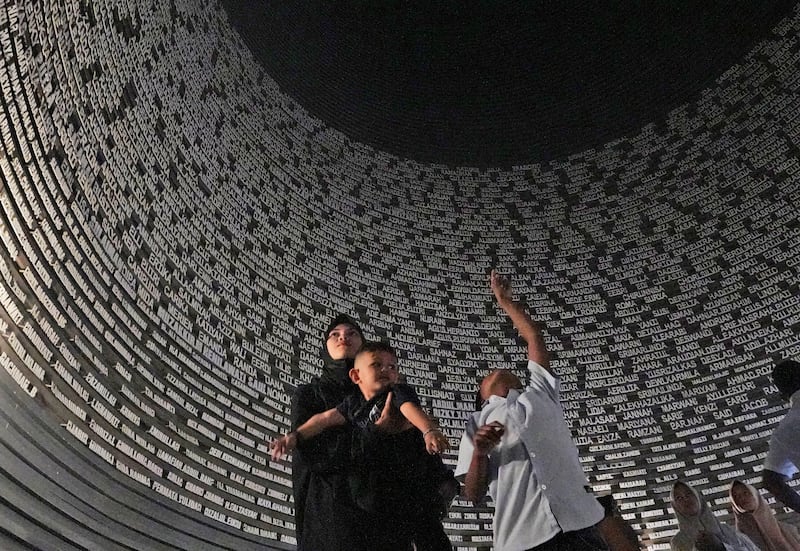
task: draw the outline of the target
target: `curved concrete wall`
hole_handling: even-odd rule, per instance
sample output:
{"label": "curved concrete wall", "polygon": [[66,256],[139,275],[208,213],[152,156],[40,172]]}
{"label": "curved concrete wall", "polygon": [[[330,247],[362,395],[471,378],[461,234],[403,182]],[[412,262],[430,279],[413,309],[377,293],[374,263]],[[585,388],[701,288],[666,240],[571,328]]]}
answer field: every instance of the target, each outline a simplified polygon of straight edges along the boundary
{"label": "curved concrete wall", "polygon": [[[701,486],[715,509],[727,510],[727,488],[734,477],[757,482],[768,435],[784,410],[767,378],[774,358],[799,355],[798,244],[798,87],[800,79],[799,17],[788,18],[697,101],[671,112],[664,123],[560,161],[501,170],[421,164],[374,151],[311,118],[256,65],[218,6],[195,2],[4,2],[0,11],[3,177],[0,193],[2,377],[0,535],[8,549],[293,549],[289,464],[269,460],[266,441],[287,428],[288,398],[295,385],[316,375],[322,328],[333,313],[346,310],[361,319],[367,336],[389,338],[401,352],[401,368],[456,443],[477,382],[485,369],[519,361],[524,352],[492,302],[485,279],[491,266],[515,274],[520,294],[543,323],[563,377],[565,408],[591,483],[598,494],[612,492],[650,549],[662,549],[675,527],[668,501],[670,483],[680,477]],[[446,525],[455,544],[470,549],[487,547],[492,511],[456,501]]]}

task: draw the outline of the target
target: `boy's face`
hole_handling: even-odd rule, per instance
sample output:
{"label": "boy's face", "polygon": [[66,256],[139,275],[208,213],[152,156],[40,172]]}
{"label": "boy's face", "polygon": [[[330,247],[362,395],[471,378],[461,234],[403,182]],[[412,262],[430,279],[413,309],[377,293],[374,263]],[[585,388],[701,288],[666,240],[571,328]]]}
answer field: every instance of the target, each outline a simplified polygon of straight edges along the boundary
{"label": "boy's face", "polygon": [[391,352],[380,351],[376,352],[363,352],[356,357],[354,368],[350,372],[351,380],[358,385],[365,398],[369,399],[397,382],[399,377],[397,366],[397,358]]}

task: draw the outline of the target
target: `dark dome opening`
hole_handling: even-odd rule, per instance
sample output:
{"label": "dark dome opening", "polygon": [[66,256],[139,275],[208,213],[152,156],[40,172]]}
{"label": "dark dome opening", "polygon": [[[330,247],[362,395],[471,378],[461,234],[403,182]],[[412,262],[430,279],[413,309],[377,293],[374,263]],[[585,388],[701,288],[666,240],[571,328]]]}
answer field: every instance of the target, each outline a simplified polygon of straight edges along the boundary
{"label": "dark dome opening", "polygon": [[766,2],[664,3],[644,6],[634,1],[610,6],[587,2],[581,4],[513,2],[443,3],[413,2],[370,3],[356,2],[266,2],[262,0],[222,0],[232,20],[268,73],[305,109],[353,139],[397,155],[420,161],[473,166],[508,166],[554,159],[611,141],[662,117],[672,108],[691,100],[751,48],[781,17],[788,14],[795,2],[780,0]]}

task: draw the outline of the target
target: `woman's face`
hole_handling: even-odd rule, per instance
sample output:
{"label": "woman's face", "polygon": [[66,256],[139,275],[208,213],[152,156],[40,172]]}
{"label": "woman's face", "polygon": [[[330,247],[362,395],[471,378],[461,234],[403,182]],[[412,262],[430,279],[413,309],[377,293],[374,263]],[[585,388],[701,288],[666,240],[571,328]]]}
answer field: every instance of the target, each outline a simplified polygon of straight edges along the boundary
{"label": "woman's face", "polygon": [[732,486],[731,491],[731,496],[735,504],[741,509],[747,512],[753,512],[757,507],[757,502],[750,490],[746,485],[736,481]]}
{"label": "woman's face", "polygon": [[341,324],[334,327],[329,333],[326,342],[326,347],[329,354],[333,360],[341,360],[347,358],[353,359],[363,343],[363,341],[358,331],[352,326],[348,324]]}
{"label": "woman's face", "polygon": [[683,484],[677,484],[674,489],[673,494],[673,507],[675,511],[685,516],[695,516],[699,514],[700,510],[700,505],[698,500],[693,491]]}

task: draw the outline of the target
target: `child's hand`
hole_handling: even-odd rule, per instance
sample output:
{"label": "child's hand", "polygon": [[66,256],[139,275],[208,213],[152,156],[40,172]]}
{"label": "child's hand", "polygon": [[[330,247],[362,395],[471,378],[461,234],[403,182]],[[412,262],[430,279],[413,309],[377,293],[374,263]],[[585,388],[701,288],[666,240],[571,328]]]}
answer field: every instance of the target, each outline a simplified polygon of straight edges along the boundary
{"label": "child's hand", "polygon": [[476,433],[473,439],[474,447],[474,453],[484,456],[488,455],[499,443],[505,431],[504,426],[496,420],[479,428]]}
{"label": "child's hand", "polygon": [[426,448],[429,454],[438,454],[450,449],[449,441],[439,428],[428,431],[424,435],[424,437]]}
{"label": "child's hand", "polygon": [[498,273],[493,269],[490,276],[490,286],[498,302],[498,303],[509,302],[512,300],[512,286],[509,278]]}
{"label": "child's hand", "polygon": [[375,421],[374,425],[377,430],[386,434],[396,434],[408,429],[408,421],[401,414],[393,413],[392,406],[393,392],[388,392],[386,401],[380,417]]}
{"label": "child's hand", "polygon": [[277,461],[297,447],[297,435],[295,432],[291,432],[277,439],[270,443],[271,459]]}

